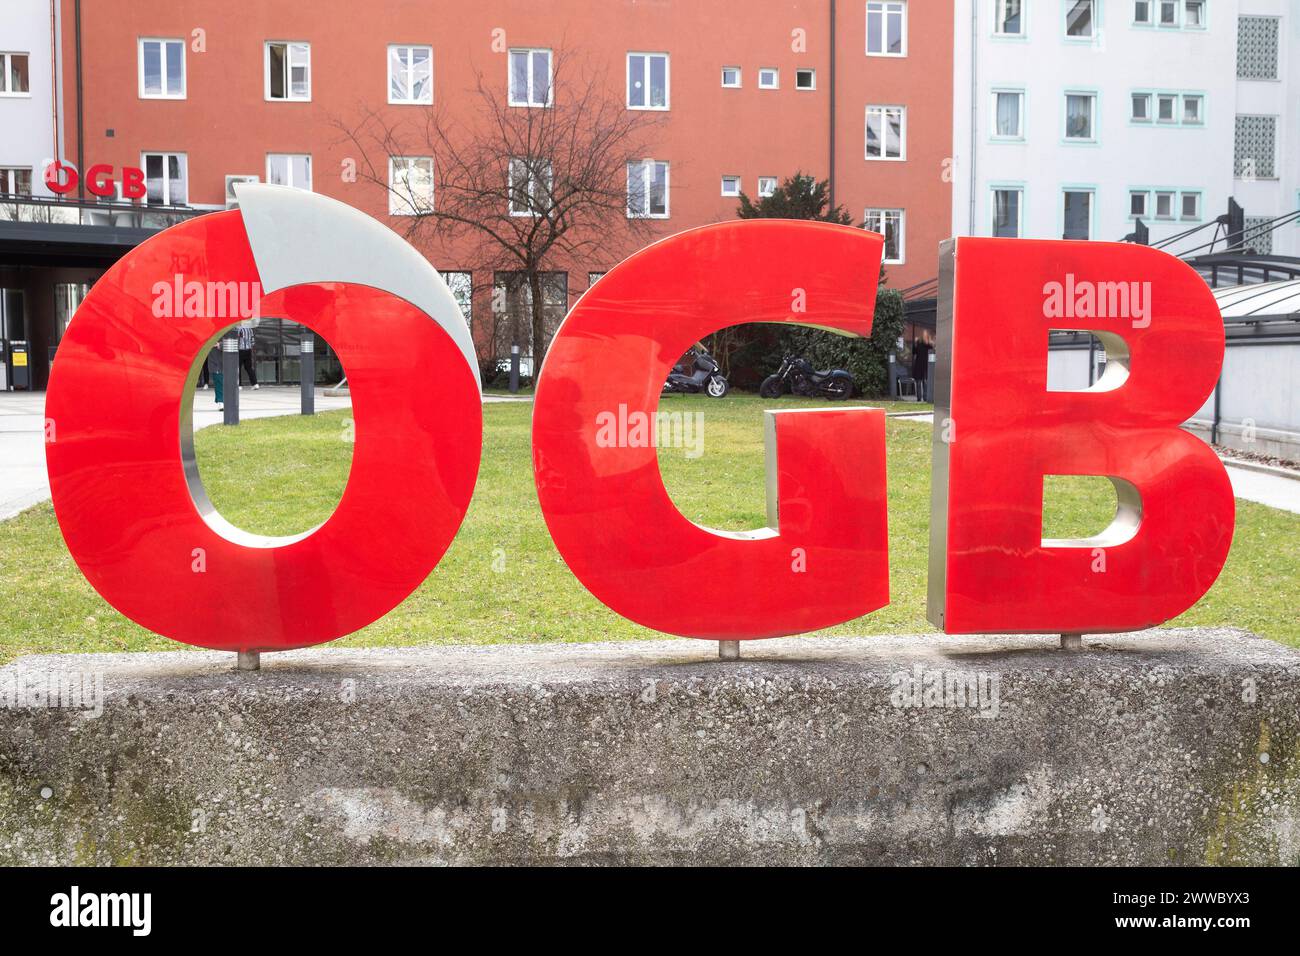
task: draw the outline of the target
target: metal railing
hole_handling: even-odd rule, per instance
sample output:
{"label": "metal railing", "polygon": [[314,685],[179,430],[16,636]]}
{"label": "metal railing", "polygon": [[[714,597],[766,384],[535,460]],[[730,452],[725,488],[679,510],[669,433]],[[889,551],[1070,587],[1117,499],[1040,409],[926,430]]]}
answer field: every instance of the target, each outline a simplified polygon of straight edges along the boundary
{"label": "metal railing", "polygon": [[114,228],[161,229],[214,210],[183,206],[133,203],[125,200],[101,201],[0,193],[0,222],[43,223],[58,225],[75,225]]}

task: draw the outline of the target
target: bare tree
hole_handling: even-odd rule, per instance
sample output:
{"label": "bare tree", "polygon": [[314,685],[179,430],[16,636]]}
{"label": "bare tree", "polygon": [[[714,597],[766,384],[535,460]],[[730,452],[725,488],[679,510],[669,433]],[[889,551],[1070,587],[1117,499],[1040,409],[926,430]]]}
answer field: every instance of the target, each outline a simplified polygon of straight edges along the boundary
{"label": "bare tree", "polygon": [[[549,341],[545,318],[545,275],[569,263],[606,262],[630,252],[645,241],[650,221],[628,207],[644,201],[636,187],[629,196],[630,164],[648,155],[655,114],[626,108],[620,84],[610,84],[607,74],[556,50],[548,79],[535,79],[525,88],[524,105],[511,105],[512,91],[477,74],[469,95],[456,101],[457,116],[443,104],[420,111],[422,123],[410,125],[376,109],[364,108],[358,121],[332,123],[358,152],[358,178],[384,187],[393,205],[409,213],[405,236],[419,247],[466,239],[472,248],[472,267],[512,274],[529,305],[534,374],[539,369]],[[405,164],[407,157],[433,157],[432,169],[407,166],[389,183],[388,157]],[[500,331],[495,327],[503,304],[494,293],[492,328],[484,338],[495,339]],[[433,180],[433,202],[428,201],[426,176]],[[519,344],[519,328],[510,328],[511,344]]]}

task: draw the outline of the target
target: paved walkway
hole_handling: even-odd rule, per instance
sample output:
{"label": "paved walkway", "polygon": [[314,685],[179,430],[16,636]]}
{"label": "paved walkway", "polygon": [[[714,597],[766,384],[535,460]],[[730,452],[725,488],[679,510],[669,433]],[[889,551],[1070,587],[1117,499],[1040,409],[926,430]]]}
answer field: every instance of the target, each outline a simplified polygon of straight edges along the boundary
{"label": "paved walkway", "polygon": [[[1292,477],[1278,468],[1265,472],[1251,467],[1249,463],[1239,465],[1231,460],[1223,460],[1236,497],[1263,504],[1267,506],[1300,514],[1300,476]],[[933,412],[890,414],[891,419],[933,424]]]}

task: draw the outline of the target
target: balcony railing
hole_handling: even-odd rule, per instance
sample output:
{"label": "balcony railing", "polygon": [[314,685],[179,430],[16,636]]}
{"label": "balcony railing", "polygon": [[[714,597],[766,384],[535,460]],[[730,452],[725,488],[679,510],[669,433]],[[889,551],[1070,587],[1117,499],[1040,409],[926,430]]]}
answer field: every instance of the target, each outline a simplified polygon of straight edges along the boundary
{"label": "balcony railing", "polygon": [[42,223],[120,228],[149,229],[159,230],[213,210],[187,206],[149,205],[120,200],[111,201],[85,200],[0,193],[0,222]]}

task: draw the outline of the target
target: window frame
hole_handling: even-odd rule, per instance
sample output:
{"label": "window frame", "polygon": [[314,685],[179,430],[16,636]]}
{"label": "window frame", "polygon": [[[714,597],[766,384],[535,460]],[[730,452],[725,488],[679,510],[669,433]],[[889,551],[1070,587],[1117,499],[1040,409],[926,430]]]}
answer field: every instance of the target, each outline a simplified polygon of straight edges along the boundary
{"label": "window frame", "polygon": [[[661,112],[671,110],[671,55],[667,52],[628,51],[625,61],[626,108],[631,110]],[[664,106],[655,106],[650,104],[650,61],[651,57],[662,57],[664,61]],[[644,57],[642,76],[647,101],[646,105],[636,106],[631,103],[632,89],[631,65],[630,61],[633,56]]]}
{"label": "window frame", "polygon": [[[1131,25],[1143,28],[1155,27],[1155,10],[1156,0],[1129,0],[1131,11]],[[1137,18],[1137,8],[1139,3],[1145,3],[1147,11],[1147,17],[1144,21]]]}
{"label": "window frame", "polygon": [[[1189,92],[1180,92],[1180,106],[1179,125],[1196,128],[1203,128],[1206,124],[1205,108],[1206,104],[1206,94],[1199,92]],[[1186,108],[1189,99],[1197,101],[1197,119],[1193,121],[1187,119]]]}
{"label": "window frame", "polygon": [[[1208,0],[1183,0],[1181,7],[1182,27],[1185,30],[1200,31],[1208,29]],[[1200,9],[1200,20],[1199,24],[1191,25],[1188,24],[1187,12],[1192,3],[1198,5]]]}
{"label": "window frame", "polygon": [[994,0],[994,19],[992,36],[1001,39],[1027,39],[1027,22],[1028,10],[1024,1],[1022,0],[1020,11],[1020,30],[1016,32],[1007,32],[1002,29],[1005,18],[1005,8],[1008,0]]}
{"label": "window frame", "polygon": [[[865,10],[864,33],[865,31],[864,44],[867,56],[898,58],[904,58],[908,56],[909,43],[908,16],[909,12],[907,0],[867,0]],[[895,53],[888,51],[888,32],[887,25],[889,13],[895,12],[888,8],[896,6],[900,9],[900,28],[901,52]],[[881,29],[880,33],[882,48],[880,52],[873,52],[870,47],[870,22],[872,14],[872,7],[880,7],[879,14],[881,21]]]}
{"label": "window frame", "polygon": [[[551,108],[554,104],[554,53],[552,48],[536,47],[510,47],[507,51],[506,63],[507,69],[507,105],[511,107],[526,108]],[[528,66],[527,101],[518,101],[514,100],[512,58],[519,53],[526,53]],[[545,53],[547,64],[547,99],[545,103],[533,102],[535,84],[534,53]]]}
{"label": "window frame", "polygon": [[[432,105],[434,101],[435,72],[433,48],[431,44],[407,43],[388,43],[386,49],[387,104],[392,105]],[[416,49],[428,51],[429,77],[427,99],[394,99],[393,94],[393,70],[392,55],[394,50],[407,50],[413,53]],[[407,90],[414,89],[410,81],[414,59],[413,54],[403,67],[407,77]]]}
{"label": "window frame", "polygon": [[[779,178],[775,176],[759,176],[757,179],[757,197],[760,199],[772,197],[779,186]],[[765,192],[764,187],[764,182],[771,183],[771,189]]]}
{"label": "window frame", "polygon": [[[147,187],[148,181],[148,156],[158,156],[162,158],[164,174],[163,178],[165,193],[164,201],[160,205],[164,207],[189,206],[188,189],[189,185],[188,168],[188,153],[181,151],[144,150],[140,152],[140,168],[144,175],[146,191],[141,200],[141,205],[150,206]],[[172,156],[179,157],[184,167],[184,175],[185,195],[182,202],[175,201],[171,194],[171,179],[166,175],[167,163],[167,158]]]}
{"label": "window frame", "polygon": [[554,169],[552,160],[530,157],[511,157],[508,161],[507,175],[508,199],[508,215],[517,218],[544,218],[544,213],[534,208],[533,203],[537,196],[532,186],[534,181],[530,171],[526,185],[529,207],[522,211],[515,208],[515,170],[520,163],[530,167],[533,162],[544,163],[543,171],[549,182],[545,187],[548,192],[554,187]]}
{"label": "window frame", "polygon": [[1061,201],[1058,205],[1059,225],[1058,232],[1063,240],[1065,239],[1065,206],[1067,193],[1083,193],[1089,195],[1088,236],[1084,239],[1072,239],[1067,241],[1093,241],[1097,231],[1096,226],[1097,214],[1097,198],[1098,190],[1095,185],[1067,184],[1061,186],[1058,194]]}
{"label": "window frame", "polygon": [[[1150,219],[1151,203],[1151,197],[1153,190],[1146,188],[1136,188],[1130,187],[1127,192],[1129,199],[1126,217],[1131,220]],[[1142,196],[1142,211],[1134,214],[1132,201],[1135,196]]]}
{"label": "window frame", "polygon": [[[743,72],[741,67],[737,66],[723,66],[721,69],[721,88],[728,89],[737,89],[742,88],[743,82]],[[732,84],[726,83],[726,75],[728,71],[734,71],[736,75],[736,82]]]}
{"label": "window frame", "polygon": [[[780,69],[776,67],[760,67],[758,70],[758,88],[761,90],[780,90]],[[764,73],[771,73],[773,80],[771,83],[764,83]]]}
{"label": "window frame", "polygon": [[[1199,222],[1203,220],[1203,193],[1199,190],[1180,190],[1178,196],[1178,220],[1182,222]],[[1185,199],[1189,197],[1196,197],[1196,210],[1194,216],[1188,216],[1184,210]]]}
{"label": "window frame", "polygon": [[[1080,89],[1065,89],[1062,95],[1062,140],[1064,144],[1090,146],[1099,144],[1098,128],[1099,122],[1099,95],[1096,90]],[[1069,99],[1073,96],[1086,98],[1090,101],[1089,122],[1089,135],[1085,137],[1073,137],[1069,135]]]}
{"label": "window frame", "polygon": [[[1100,9],[1100,0],[1062,0],[1062,19],[1061,24],[1063,41],[1070,43],[1095,43],[1099,35],[1098,25]],[[1069,15],[1073,8],[1080,2],[1086,2],[1090,6],[1089,29],[1088,34],[1069,34]]]}
{"label": "window frame", "polygon": [[[1133,124],[1145,126],[1155,126],[1155,113],[1153,108],[1155,104],[1155,94],[1148,90],[1137,90],[1129,92],[1129,121]],[[1142,119],[1133,115],[1133,103],[1138,97],[1146,102],[1146,115]]]}
{"label": "window frame", "polygon": [[[302,189],[309,192],[314,191],[313,181],[314,173],[311,153],[291,153],[267,152],[264,172],[265,176],[264,181],[269,184],[273,184],[273,178],[271,174],[271,163],[273,159],[282,157],[287,160],[286,169],[288,182],[284,184],[289,188]],[[296,158],[304,158],[308,161],[306,166],[308,179],[308,184],[303,186],[293,182],[293,165],[292,160]]]}
{"label": "window frame", "polygon": [[[1026,91],[1023,87],[995,86],[991,90],[991,110],[990,139],[995,142],[1011,143],[1024,142],[1026,138],[1025,131],[1026,105]],[[1016,135],[1006,135],[999,133],[997,124],[998,114],[998,96],[1012,93],[1018,97],[1017,131]]]}
{"label": "window frame", "polygon": [[[797,91],[816,91],[817,87],[817,73],[816,68],[802,67],[795,69],[794,89]],[[806,74],[811,79],[811,85],[800,86],[800,74]]]}
{"label": "window frame", "polygon": [[[30,166],[14,165],[2,165],[0,169],[0,195],[17,196],[31,196],[34,183],[34,168]],[[10,185],[17,186],[17,173],[27,173],[27,193],[21,193],[14,189],[10,189]]]}
{"label": "window frame", "polygon": [[[1177,220],[1178,190],[1163,188],[1152,190],[1153,208],[1151,215],[1152,222],[1169,222]],[[1160,203],[1163,196],[1169,199],[1169,212],[1163,216],[1160,212]]]}
{"label": "window frame", "polygon": [[1025,192],[1025,185],[1021,183],[989,183],[989,235],[996,238],[997,194],[1001,192],[1014,192],[1020,194],[1017,206],[1016,237],[1000,237],[1004,238],[1024,238]]}
{"label": "window frame", "polygon": [[[906,212],[905,208],[889,207],[865,207],[863,218],[863,228],[869,231],[874,231],[885,238],[885,244],[882,248],[882,263],[886,265],[906,265]],[[898,224],[897,229],[897,258],[888,257],[887,234],[885,227],[885,220],[891,213],[897,213]],[[870,229],[873,214],[880,214],[881,220],[881,229],[877,230]]]}
{"label": "window frame", "polygon": [[[31,90],[31,52],[19,50],[0,50],[0,97],[11,98],[31,98],[33,94]],[[8,89],[10,70],[10,59],[17,56],[27,58],[27,73],[28,89],[24,91],[12,91]]]}
{"label": "window frame", "polygon": [[[646,158],[627,162],[629,184],[633,167],[639,167],[642,177],[643,194],[645,199],[643,212],[634,212],[631,206],[631,191],[629,187],[626,205],[627,219],[669,219],[671,214],[670,195],[671,167],[670,161]],[[664,169],[664,210],[662,214],[653,212],[650,200],[654,168],[661,165]]]}
{"label": "window frame", "polygon": [[[1154,120],[1157,125],[1171,126],[1179,124],[1179,114],[1180,94],[1171,92],[1160,92],[1155,94],[1155,104],[1156,108]],[[1170,118],[1166,120],[1161,115],[1161,109],[1165,102],[1170,102]]]}
{"label": "window frame", "polygon": [[[1183,5],[1183,0],[1155,0],[1155,9],[1154,24],[1159,29],[1174,30],[1181,28],[1181,13]],[[1166,24],[1162,19],[1162,14],[1167,4],[1173,5],[1174,20]]]}
{"label": "window frame", "polygon": [[[187,44],[184,39],[172,37],[141,36],[137,38],[138,98],[142,99],[187,100],[188,84]],[[145,64],[145,46],[150,43],[159,43],[161,93],[149,93],[146,89]],[[168,81],[166,46],[170,43],[179,44],[181,51],[180,78],[180,92],[175,94],[167,92]]]}
{"label": "window frame", "polygon": [[[743,180],[740,175],[726,174],[722,174],[721,178],[720,195],[725,198],[738,198],[743,191]],[[735,192],[727,192],[726,185],[729,180],[735,181]]]}
{"label": "window frame", "polygon": [[[431,214],[434,209],[435,194],[436,190],[435,177],[436,168],[433,156],[390,156],[388,158],[388,179],[389,215],[406,217]],[[411,199],[396,192],[395,174],[398,162],[405,164],[428,161],[429,179],[429,192],[427,209],[419,209]],[[406,206],[405,210],[393,209],[397,199]],[[412,193],[408,174],[406,182],[408,193]]]}
{"label": "window frame", "polygon": [[[264,75],[264,101],[281,103],[288,102],[312,102],[312,71],[311,42],[302,40],[265,40],[263,53]],[[286,47],[285,64],[285,97],[272,97],[271,79],[272,75],[271,60],[271,46],[282,46]],[[306,47],[306,85],[307,91],[305,96],[295,96],[292,91],[292,73],[293,69],[292,52],[294,46]]]}
{"label": "window frame", "polygon": [[[907,158],[907,106],[899,104],[866,104],[864,119],[864,159],[873,162],[905,162]],[[900,154],[896,156],[887,156],[887,113],[892,110],[898,110],[900,114]],[[881,111],[881,156],[869,156],[867,136],[870,116],[873,110]]]}

